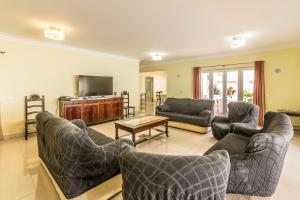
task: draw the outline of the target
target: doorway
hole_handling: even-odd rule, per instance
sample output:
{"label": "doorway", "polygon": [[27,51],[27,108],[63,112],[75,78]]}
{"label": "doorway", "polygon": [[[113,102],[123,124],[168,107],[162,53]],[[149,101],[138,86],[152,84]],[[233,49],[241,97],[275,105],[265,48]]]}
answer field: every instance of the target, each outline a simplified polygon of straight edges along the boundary
{"label": "doorway", "polygon": [[215,106],[214,110],[216,114],[227,114],[227,107],[228,103],[236,101],[245,101],[249,103],[253,103],[254,76],[254,70],[252,66],[248,68],[222,69],[223,70],[206,70],[201,73],[201,90],[202,98],[207,99],[213,99],[215,102]]}
{"label": "doorway", "polygon": [[146,97],[146,101],[151,101],[152,103],[153,99],[153,93],[154,95],[153,86],[153,77],[145,77],[145,87]]}

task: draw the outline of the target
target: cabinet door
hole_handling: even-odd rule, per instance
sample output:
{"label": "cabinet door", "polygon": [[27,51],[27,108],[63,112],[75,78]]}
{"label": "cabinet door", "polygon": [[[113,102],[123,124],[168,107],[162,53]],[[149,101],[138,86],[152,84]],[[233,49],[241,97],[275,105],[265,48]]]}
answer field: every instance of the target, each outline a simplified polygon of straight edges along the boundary
{"label": "cabinet door", "polygon": [[123,102],[121,101],[113,101],[112,106],[112,117],[115,118],[122,118],[123,113],[122,106]]}
{"label": "cabinet door", "polygon": [[99,120],[98,112],[99,108],[99,104],[97,103],[91,103],[87,104],[83,104],[82,116],[82,120],[87,124],[90,124],[97,123]]}
{"label": "cabinet door", "polygon": [[80,119],[81,119],[82,115],[82,106],[79,104],[75,105],[66,105],[65,108],[65,118],[69,120]]}
{"label": "cabinet door", "polygon": [[108,101],[104,101],[99,103],[99,120],[102,121],[110,120],[112,117],[112,102]]}

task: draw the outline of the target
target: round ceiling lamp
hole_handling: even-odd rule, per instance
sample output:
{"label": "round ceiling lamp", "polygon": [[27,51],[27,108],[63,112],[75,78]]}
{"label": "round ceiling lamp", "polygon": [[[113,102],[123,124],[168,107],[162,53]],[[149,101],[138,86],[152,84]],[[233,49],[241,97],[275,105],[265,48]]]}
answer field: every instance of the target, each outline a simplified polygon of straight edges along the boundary
{"label": "round ceiling lamp", "polygon": [[61,28],[54,26],[50,26],[49,28],[45,29],[44,34],[45,37],[53,40],[63,40],[64,38],[64,33],[61,29]]}
{"label": "round ceiling lamp", "polygon": [[230,41],[230,47],[233,48],[238,48],[246,45],[246,41],[245,38],[239,35],[235,35],[237,36],[233,36]]}

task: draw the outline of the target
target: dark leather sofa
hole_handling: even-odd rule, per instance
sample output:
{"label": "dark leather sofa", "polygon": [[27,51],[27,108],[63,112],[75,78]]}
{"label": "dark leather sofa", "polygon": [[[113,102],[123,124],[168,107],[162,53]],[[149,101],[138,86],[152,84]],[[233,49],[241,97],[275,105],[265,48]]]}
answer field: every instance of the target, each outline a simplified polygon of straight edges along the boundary
{"label": "dark leather sofa", "polygon": [[74,198],[84,193],[90,189],[106,181],[120,173],[119,162],[119,155],[121,146],[124,142],[132,146],[132,142],[124,139],[115,141],[96,131],[85,126],[84,122],[80,120],[69,121],[58,117],[48,112],[44,112],[36,115],[37,125],[37,130],[38,150],[40,158],[51,174],[56,183],[66,198]]}
{"label": "dark leather sofa", "polygon": [[230,133],[209,149],[205,154],[206,155],[216,150],[227,150],[230,156],[231,166],[227,190],[227,193],[264,197],[271,197],[274,193],[278,183],[283,166],[285,156],[290,142],[293,136],[293,127],[289,118],[287,115],[281,113],[271,112],[265,114],[265,120],[263,128],[261,130],[239,126],[235,128],[234,133]]}
{"label": "dark leather sofa", "polygon": [[[196,127],[200,127],[199,132],[207,132],[207,127],[209,127],[214,113],[213,111],[214,105],[214,101],[212,100],[197,99],[179,98],[168,98],[162,106],[157,106],[155,114],[161,116],[168,117],[170,121],[169,125],[180,128],[187,129]],[[195,128],[194,131],[198,131]],[[194,126],[187,126],[192,125]]]}

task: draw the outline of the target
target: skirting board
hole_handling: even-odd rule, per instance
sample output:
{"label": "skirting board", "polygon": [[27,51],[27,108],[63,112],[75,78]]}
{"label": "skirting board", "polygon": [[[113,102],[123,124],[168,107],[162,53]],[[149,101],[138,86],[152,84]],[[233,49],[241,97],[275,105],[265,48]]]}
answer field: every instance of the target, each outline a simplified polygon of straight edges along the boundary
{"label": "skirting board", "polygon": [[[81,195],[71,199],[74,200],[108,200],[122,191],[122,178],[120,174],[115,176],[103,183],[87,191]],[[56,189],[61,200],[67,200],[67,199],[57,184],[52,175],[42,160],[40,159],[41,162],[43,167],[47,173],[54,185],[55,189]]]}
{"label": "skirting board", "polygon": [[264,197],[252,196],[237,194],[226,194],[226,200],[272,200],[272,197]]}
{"label": "skirting board", "polygon": [[171,127],[187,130],[203,134],[207,133],[210,129],[209,127],[203,127],[191,124],[184,123],[180,122],[170,121],[169,120],[168,125]]}

